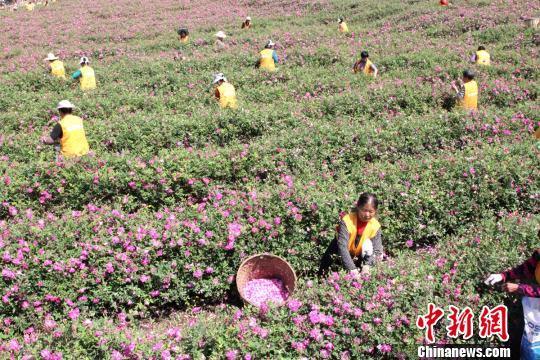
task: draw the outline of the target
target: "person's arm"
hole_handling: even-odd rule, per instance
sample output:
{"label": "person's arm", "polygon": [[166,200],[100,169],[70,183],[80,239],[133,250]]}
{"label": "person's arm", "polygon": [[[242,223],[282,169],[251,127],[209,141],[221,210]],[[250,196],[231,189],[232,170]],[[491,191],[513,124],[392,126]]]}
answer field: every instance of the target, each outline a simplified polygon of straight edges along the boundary
{"label": "person's arm", "polygon": [[349,233],[346,225],[342,219],[339,224],[338,243],[338,254],[340,257],[344,266],[348,270],[353,270],[357,268],[349,252],[348,246],[350,233]]}
{"label": "person's arm", "polygon": [[214,93],[216,98],[219,99],[220,97],[220,93],[218,88],[215,89],[215,93]]}
{"label": "person's arm", "polygon": [[532,284],[519,284],[518,286],[517,293],[523,296],[526,296],[536,298],[540,298],[540,285]]}
{"label": "person's arm", "polygon": [[540,255],[537,249],[530,258],[520,265],[514,268],[504,272],[501,274],[503,278],[503,282],[506,282],[510,280],[523,279],[530,279],[535,277],[535,273],[536,265],[540,259]]}
{"label": "person's arm", "polygon": [[72,74],[71,77],[71,78],[75,80],[81,77],[82,75],[81,71],[79,70],[78,70]]}
{"label": "person's arm", "polygon": [[53,128],[49,136],[46,136],[41,139],[43,144],[49,145],[58,144],[63,135],[62,129],[60,124],[57,123]]}
{"label": "person's arm", "polygon": [[382,236],[382,231],[379,229],[376,234],[374,238],[371,239],[373,246],[373,255],[364,257],[363,261],[365,265],[374,266],[377,262],[381,260],[383,255]]}
{"label": "person's arm", "polygon": [[377,77],[378,73],[378,71],[377,67],[373,64],[371,64],[371,68],[373,71],[373,76],[376,77]]}
{"label": "person's arm", "polygon": [[279,59],[276,51],[274,50],[272,54],[273,59],[275,64],[277,64],[279,61]]}
{"label": "person's arm", "polygon": [[356,73],[358,72],[358,68],[360,61],[356,61],[353,66],[353,72]]}
{"label": "person's arm", "polygon": [[470,59],[471,64],[472,63],[475,63],[477,61],[477,57],[476,54],[473,54]]}
{"label": "person's arm", "polygon": [[460,85],[459,89],[458,87],[455,83],[452,83],[452,88],[456,91],[456,95],[458,99],[464,99],[465,89],[463,85]]}

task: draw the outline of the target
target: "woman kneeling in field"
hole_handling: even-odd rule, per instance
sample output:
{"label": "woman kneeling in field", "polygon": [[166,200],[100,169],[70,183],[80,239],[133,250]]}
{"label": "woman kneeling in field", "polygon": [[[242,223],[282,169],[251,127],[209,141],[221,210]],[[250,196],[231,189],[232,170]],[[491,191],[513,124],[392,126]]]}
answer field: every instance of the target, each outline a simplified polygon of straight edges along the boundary
{"label": "woman kneeling in field", "polygon": [[322,258],[319,273],[321,275],[329,268],[332,262],[332,255],[337,253],[346,269],[358,274],[358,267],[361,267],[362,272],[369,272],[371,267],[382,258],[383,250],[381,235],[382,235],[381,226],[375,217],[378,209],[378,199],[374,194],[364,193],[358,199],[355,211],[345,215],[340,221],[336,228],[337,230],[337,237],[331,243]]}

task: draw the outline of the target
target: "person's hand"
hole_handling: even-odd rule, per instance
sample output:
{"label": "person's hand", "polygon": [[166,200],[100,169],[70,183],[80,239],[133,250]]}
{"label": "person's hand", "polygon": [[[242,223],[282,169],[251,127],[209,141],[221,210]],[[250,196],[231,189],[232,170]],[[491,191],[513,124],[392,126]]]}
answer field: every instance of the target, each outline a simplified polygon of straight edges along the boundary
{"label": "person's hand", "polygon": [[360,277],[360,273],[359,269],[354,269],[353,271],[352,269],[350,273],[353,275],[354,278],[358,278]]}
{"label": "person's hand", "polygon": [[364,243],[362,245],[362,257],[370,256],[373,255],[373,244],[371,240],[370,239],[366,239]]}
{"label": "person's hand", "polygon": [[507,292],[508,293],[513,293],[518,291],[519,285],[514,283],[504,283],[502,287],[503,291]]}
{"label": "person's hand", "polygon": [[500,274],[492,274],[488,276],[488,278],[483,282],[487,285],[495,285],[495,284],[503,281],[503,276]]}
{"label": "person's hand", "polygon": [[364,274],[370,274],[371,270],[371,266],[367,265],[363,265],[362,268],[362,269],[361,273]]}

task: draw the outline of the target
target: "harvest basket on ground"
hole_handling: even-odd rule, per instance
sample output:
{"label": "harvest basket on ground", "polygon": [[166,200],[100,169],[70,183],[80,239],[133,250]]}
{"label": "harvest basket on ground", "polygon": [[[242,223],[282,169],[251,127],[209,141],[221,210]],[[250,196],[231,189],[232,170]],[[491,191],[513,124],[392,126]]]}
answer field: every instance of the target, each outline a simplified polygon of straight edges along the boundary
{"label": "harvest basket on ground", "polygon": [[[272,301],[277,305],[283,305],[294,292],[296,281],[296,275],[293,269],[289,263],[281,257],[270,254],[258,254],[249,257],[242,262],[237,272],[236,281],[238,291],[243,301],[256,306],[260,306],[260,297],[256,300],[257,294],[254,295],[250,293],[257,284],[267,282],[269,286],[269,292],[283,287],[277,297],[279,301]],[[263,289],[259,287],[259,292]]]}

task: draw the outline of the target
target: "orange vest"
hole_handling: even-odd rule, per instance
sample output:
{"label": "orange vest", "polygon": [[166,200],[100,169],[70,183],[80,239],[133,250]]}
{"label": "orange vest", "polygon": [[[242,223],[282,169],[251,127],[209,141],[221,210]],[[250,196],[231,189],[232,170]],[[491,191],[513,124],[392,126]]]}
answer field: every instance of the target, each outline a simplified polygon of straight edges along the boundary
{"label": "orange vest", "polygon": [[[356,244],[357,230],[357,213],[349,213],[342,218],[346,226],[349,233],[349,239],[348,248],[351,256],[356,257],[360,256],[362,251],[362,246],[364,242],[368,239],[374,238],[381,227],[380,223],[374,218],[371,219],[366,226],[361,236],[360,240],[358,244]],[[339,226],[336,226],[336,229],[339,233]]]}
{"label": "orange vest", "polygon": [[186,44],[184,43],[188,43],[189,41],[189,35],[185,37],[184,38],[180,37],[180,42]]}
{"label": "orange vest", "polygon": [[55,60],[50,63],[51,73],[53,76],[64,79],[66,78],[65,75],[65,70],[63,62],[59,60]]}
{"label": "orange vest", "polygon": [[95,89],[96,87],[96,82],[94,70],[89,66],[87,64],[86,66],[82,66],[80,69],[81,73],[80,82],[80,88],[83,90],[88,90]]}
{"label": "orange vest", "polygon": [[237,102],[235,89],[233,85],[227,82],[223,82],[217,89],[220,95],[219,99],[220,107],[224,109],[225,108],[237,109]]}
{"label": "orange vest", "polygon": [[343,33],[347,33],[349,31],[348,28],[347,24],[345,22],[341,22],[339,25],[339,32]]}
{"label": "orange vest", "polygon": [[89,152],[89,146],[86,138],[82,119],[76,116],[69,114],[59,121],[62,129],[62,137],[60,140],[62,154],[66,157],[73,157],[85,155]]}
{"label": "orange vest", "polygon": [[477,110],[478,106],[478,86],[476,81],[472,80],[464,84],[465,89],[464,98],[460,102],[461,107],[467,110]]}
{"label": "orange vest", "polygon": [[537,140],[540,140],[540,127],[535,131],[534,135]]}
{"label": "orange vest", "polygon": [[260,68],[263,69],[267,70],[272,71],[276,69],[275,63],[273,57],[272,58],[274,49],[265,49],[260,52]]}
{"label": "orange vest", "polygon": [[490,55],[487,51],[483,50],[481,50],[476,52],[476,63],[478,64],[490,66]]}

